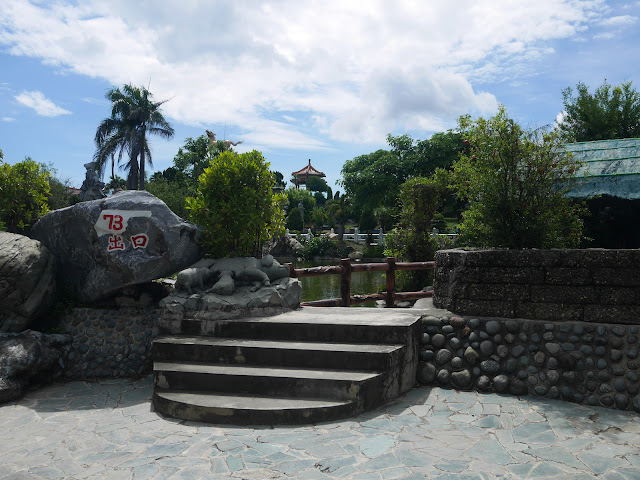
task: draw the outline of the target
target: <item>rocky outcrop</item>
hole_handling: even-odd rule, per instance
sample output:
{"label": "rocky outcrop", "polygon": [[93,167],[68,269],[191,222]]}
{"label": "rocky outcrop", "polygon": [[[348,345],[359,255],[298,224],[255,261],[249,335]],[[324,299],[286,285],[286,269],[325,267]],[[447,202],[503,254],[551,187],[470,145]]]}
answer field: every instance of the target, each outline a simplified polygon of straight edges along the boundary
{"label": "rocky outcrop", "polygon": [[71,342],[71,336],[58,334],[48,335],[29,330],[19,333],[6,333],[0,334],[0,404],[21,397],[27,387],[41,383],[47,383],[61,376],[64,366],[64,358]]}
{"label": "rocky outcrop", "polygon": [[263,256],[270,254],[277,258],[286,257],[297,257],[301,255],[303,247],[301,243],[295,239],[286,236],[276,237],[266,242],[263,246],[262,252]]}
{"label": "rocky outcrop", "polygon": [[49,251],[40,242],[21,235],[5,232],[0,232],[0,332],[18,332],[26,329],[53,303],[55,290],[54,260]]}
{"label": "rocky outcrop", "polygon": [[138,284],[171,275],[191,265],[203,256],[203,251],[196,241],[200,230],[194,225],[184,221],[172,212],[162,201],[145,191],[125,191],[104,199],[85,202],[49,213],[38,221],[32,229],[32,236],[42,242],[51,252],[56,260],[58,281],[70,290],[80,301],[89,302],[109,295],[126,286]]}

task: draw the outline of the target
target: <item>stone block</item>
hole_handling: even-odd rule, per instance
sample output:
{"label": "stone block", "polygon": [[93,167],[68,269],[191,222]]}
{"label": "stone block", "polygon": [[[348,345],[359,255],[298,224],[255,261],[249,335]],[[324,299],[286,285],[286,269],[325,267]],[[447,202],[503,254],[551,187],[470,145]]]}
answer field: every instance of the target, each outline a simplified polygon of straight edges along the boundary
{"label": "stone block", "polygon": [[538,303],[573,304],[594,304],[599,302],[600,291],[597,287],[581,286],[564,286],[558,285],[554,286],[540,285],[531,285],[531,301]]}
{"label": "stone block", "polygon": [[519,304],[515,307],[516,311],[516,317],[522,318],[543,320],[564,321],[580,321],[583,317],[583,311],[592,307],[591,305],[585,308],[580,305],[574,305],[559,303],[544,303],[524,302]]}
{"label": "stone block", "polygon": [[595,323],[640,324],[640,309],[635,305],[590,305],[589,308],[585,308],[584,317],[584,321]]}

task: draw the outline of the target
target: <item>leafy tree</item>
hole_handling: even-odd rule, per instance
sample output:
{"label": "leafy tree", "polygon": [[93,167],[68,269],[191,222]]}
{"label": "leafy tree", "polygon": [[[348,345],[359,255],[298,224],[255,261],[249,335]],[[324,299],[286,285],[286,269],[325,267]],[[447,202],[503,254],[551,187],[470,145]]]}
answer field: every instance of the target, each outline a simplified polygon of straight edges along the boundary
{"label": "leafy tree", "polygon": [[297,207],[292,209],[286,218],[286,226],[288,230],[301,232],[304,228],[303,219],[300,211]]}
{"label": "leafy tree", "polygon": [[70,189],[70,179],[58,179],[57,171],[51,163],[46,167],[42,166],[42,170],[47,176],[50,189],[49,195],[47,201],[49,209],[54,210],[64,208],[72,205],[81,201],[80,197],[72,192]]}
{"label": "leafy tree", "polygon": [[341,183],[354,202],[354,209],[359,212],[366,210],[374,211],[381,208],[395,210],[401,185],[410,178],[420,176],[428,176],[438,168],[449,168],[457,158],[458,154],[464,147],[460,133],[450,131],[434,134],[429,140],[413,140],[409,135],[394,136],[388,135],[387,140],[392,150],[381,150],[346,161],[341,171],[343,179]]}
{"label": "leafy tree", "polygon": [[576,87],[576,97],[572,88],[568,87],[562,91],[565,114],[559,125],[559,129],[566,140],[577,142],[640,137],[640,93],[633,88],[631,80],[613,88],[605,79],[603,84],[596,89],[594,94],[590,94],[587,86],[580,81]]}
{"label": "leafy tree", "polygon": [[305,189],[298,189],[291,185],[284,193],[287,198],[287,204],[286,211],[290,213],[295,209],[298,209],[301,202],[305,213],[304,214],[303,223],[307,224],[311,223],[312,212],[316,205],[316,200],[313,195],[312,192]]}
{"label": "leafy tree", "polygon": [[[385,243],[385,255],[393,256],[405,261],[431,261],[438,246],[435,240],[431,235],[431,223],[440,199],[440,193],[439,188],[434,180],[421,177],[417,177],[407,181],[402,185],[399,197],[400,209],[399,224],[387,236]],[[415,272],[398,272],[398,279],[397,286],[399,290],[419,290],[430,284],[432,279],[432,271],[417,271]]]}
{"label": "leafy tree", "polygon": [[349,221],[353,211],[352,203],[349,197],[345,195],[340,196],[340,192],[336,192],[334,199],[327,202],[326,209],[326,213],[327,219],[338,227],[338,241],[341,246],[344,242],[343,237],[346,223]]}
{"label": "leafy tree", "polygon": [[49,209],[47,200],[50,194],[49,175],[44,166],[27,157],[24,161],[11,165],[0,161],[0,222],[7,231],[15,233],[25,234],[37,219],[47,213]]}
{"label": "leafy tree", "polygon": [[326,181],[322,178],[315,176],[310,176],[306,181],[306,189],[313,192],[326,192],[329,187]]}
{"label": "leafy tree", "polygon": [[106,193],[111,194],[115,193],[119,191],[126,190],[126,179],[123,178],[115,174],[109,182],[105,185]]}
{"label": "leafy tree", "polygon": [[192,220],[204,227],[204,231],[202,243],[207,247],[211,256],[218,257],[257,255],[263,242],[272,236],[284,234],[283,196],[273,193],[274,179],[262,154],[256,150],[239,155],[228,150],[219,156],[212,158],[210,164],[199,178],[199,184],[196,196],[187,198],[187,206]]}
{"label": "leafy tree", "polygon": [[473,120],[467,115],[459,119],[460,130],[469,148],[454,165],[452,183],[460,197],[468,198],[468,209],[463,212],[460,242],[467,245],[515,248],[536,248],[575,247],[580,244],[582,232],[581,207],[564,196],[575,179],[576,164],[562,147],[561,140],[556,132],[532,131],[524,130],[508,116],[505,108],[501,107],[496,115],[489,119],[480,118]]}
{"label": "leafy tree", "polygon": [[[221,151],[211,152],[209,140],[206,135],[202,135],[195,139],[189,137],[185,139],[184,146],[179,148],[178,152],[173,158],[174,167],[170,167],[176,172],[180,172],[189,177],[196,183],[200,175],[209,164],[211,158],[219,155]],[[176,179],[171,172],[164,177],[170,182]],[[211,150],[218,150],[216,144]]]}
{"label": "leafy tree", "polygon": [[112,178],[115,178],[114,167],[114,156],[117,152],[119,163],[124,152],[128,153],[129,159],[125,167],[128,171],[127,188],[131,190],[138,189],[145,190],[145,167],[147,162],[152,166],[152,159],[146,135],[156,135],[165,138],[172,138],[174,131],[160,111],[160,106],[167,101],[153,102],[151,93],[145,87],[136,87],[128,83],[121,88],[113,88],[107,92],[106,97],[112,104],[111,117],[104,119],[96,130],[95,141],[97,148],[94,158],[97,162],[99,168],[101,172],[110,158],[112,166]]}

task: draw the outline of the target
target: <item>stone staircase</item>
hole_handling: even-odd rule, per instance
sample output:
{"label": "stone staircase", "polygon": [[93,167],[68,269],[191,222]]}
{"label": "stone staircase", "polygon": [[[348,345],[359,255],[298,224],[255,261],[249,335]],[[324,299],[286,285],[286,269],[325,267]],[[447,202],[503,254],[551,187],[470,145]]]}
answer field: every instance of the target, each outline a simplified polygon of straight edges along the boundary
{"label": "stone staircase", "polygon": [[156,411],[166,416],[199,422],[245,424],[307,424],[349,417],[374,408],[397,397],[414,386],[421,321],[415,313],[395,309],[329,308],[306,308],[270,317],[227,320],[195,320],[168,321],[159,327],[165,335],[157,338],[153,343],[154,375],[153,405]]}

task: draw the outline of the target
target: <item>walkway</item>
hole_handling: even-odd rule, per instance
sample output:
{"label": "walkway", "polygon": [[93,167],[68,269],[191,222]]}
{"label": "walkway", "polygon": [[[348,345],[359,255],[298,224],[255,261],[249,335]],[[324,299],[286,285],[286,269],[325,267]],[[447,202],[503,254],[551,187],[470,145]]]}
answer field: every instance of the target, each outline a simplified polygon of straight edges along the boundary
{"label": "walkway", "polygon": [[168,420],[150,411],[151,376],[140,380],[113,380],[96,383],[76,382],[51,386],[32,393],[18,402],[0,406],[0,478],[19,479],[161,479],[278,479],[285,478],[308,479],[506,479],[640,479],[640,414],[585,407],[562,402],[429,388],[415,389],[388,406],[353,419],[305,427],[248,428],[220,427]]}

